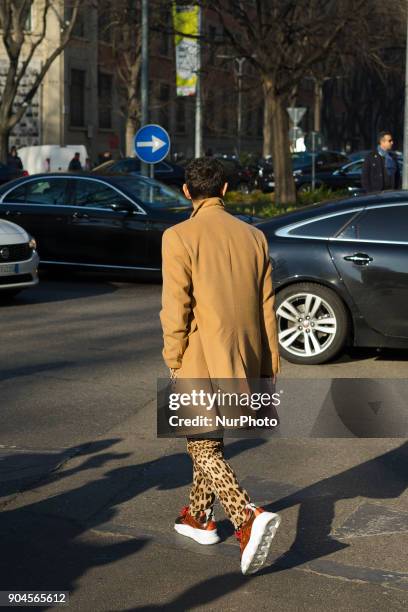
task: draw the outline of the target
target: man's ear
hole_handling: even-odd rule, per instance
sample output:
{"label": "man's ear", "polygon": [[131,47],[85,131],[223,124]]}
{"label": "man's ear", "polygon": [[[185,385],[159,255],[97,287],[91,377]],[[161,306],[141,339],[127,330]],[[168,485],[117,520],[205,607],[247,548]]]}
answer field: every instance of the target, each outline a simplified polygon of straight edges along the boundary
{"label": "man's ear", "polygon": [[187,184],[183,184],[183,185],[182,189],[184,194],[187,199],[192,200],[192,198],[188,189]]}
{"label": "man's ear", "polygon": [[224,195],[225,197],[225,195],[228,189],[228,183],[226,182],[223,187],[221,192],[223,197]]}

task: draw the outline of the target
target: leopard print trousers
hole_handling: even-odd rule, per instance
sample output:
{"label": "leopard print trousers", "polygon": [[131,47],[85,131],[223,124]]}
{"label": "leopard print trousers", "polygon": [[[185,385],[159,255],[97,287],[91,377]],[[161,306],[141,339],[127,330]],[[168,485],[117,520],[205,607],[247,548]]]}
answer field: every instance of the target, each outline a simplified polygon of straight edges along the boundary
{"label": "leopard print trousers", "polygon": [[190,514],[196,518],[204,511],[212,509],[216,497],[218,498],[226,514],[237,530],[246,519],[245,507],[250,501],[248,494],[239,484],[233,470],[224,457],[224,444],[222,439],[187,439],[187,450],[193,462],[193,484],[190,494]]}

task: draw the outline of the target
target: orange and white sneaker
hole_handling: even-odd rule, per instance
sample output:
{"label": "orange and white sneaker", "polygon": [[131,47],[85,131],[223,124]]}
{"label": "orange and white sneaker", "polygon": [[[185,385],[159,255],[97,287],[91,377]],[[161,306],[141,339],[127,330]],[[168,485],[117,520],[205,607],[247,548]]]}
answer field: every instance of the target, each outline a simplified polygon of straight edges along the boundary
{"label": "orange and white sneaker", "polygon": [[203,512],[197,520],[189,513],[189,505],[182,508],[180,516],[175,520],[174,529],[180,534],[191,538],[197,542],[204,545],[209,545],[217,543],[220,541],[217,531],[216,523],[212,518],[212,511]]}
{"label": "orange and white sneaker", "polygon": [[281,520],[279,515],[274,513],[268,512],[263,509],[252,504],[248,504],[246,508],[247,518],[240,528],[234,533],[240,542],[241,556],[241,568],[243,575],[252,574],[258,571],[264,564],[266,560],[272,540],[280,524]]}

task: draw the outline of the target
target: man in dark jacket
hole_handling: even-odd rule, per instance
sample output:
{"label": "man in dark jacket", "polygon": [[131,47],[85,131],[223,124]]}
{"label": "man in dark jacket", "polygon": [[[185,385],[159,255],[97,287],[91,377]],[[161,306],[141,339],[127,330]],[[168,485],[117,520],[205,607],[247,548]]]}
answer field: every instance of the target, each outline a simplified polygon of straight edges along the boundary
{"label": "man in dark jacket", "polygon": [[401,186],[401,175],[396,157],[392,151],[393,143],[392,135],[387,131],[381,131],[378,136],[378,144],[377,149],[369,153],[365,159],[362,172],[362,186],[366,192],[375,192],[390,189],[399,189]]}
{"label": "man in dark jacket", "polygon": [[68,171],[72,172],[81,171],[82,171],[82,166],[80,160],[80,153],[76,152],[74,156],[71,160],[68,167]]}
{"label": "man in dark jacket", "polygon": [[8,155],[7,163],[10,168],[12,172],[18,174],[20,170],[23,170],[23,164],[21,158],[18,156],[16,147],[12,146],[10,151]]}

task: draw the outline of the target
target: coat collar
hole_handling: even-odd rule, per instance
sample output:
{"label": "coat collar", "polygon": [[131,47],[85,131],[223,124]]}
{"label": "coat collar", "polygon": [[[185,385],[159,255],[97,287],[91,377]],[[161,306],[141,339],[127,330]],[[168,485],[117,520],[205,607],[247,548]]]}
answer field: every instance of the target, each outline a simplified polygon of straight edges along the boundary
{"label": "coat collar", "polygon": [[193,202],[193,211],[190,217],[194,217],[197,213],[203,209],[206,209],[212,207],[218,207],[224,209],[225,207],[223,200],[219,197],[212,197],[199,200]]}

